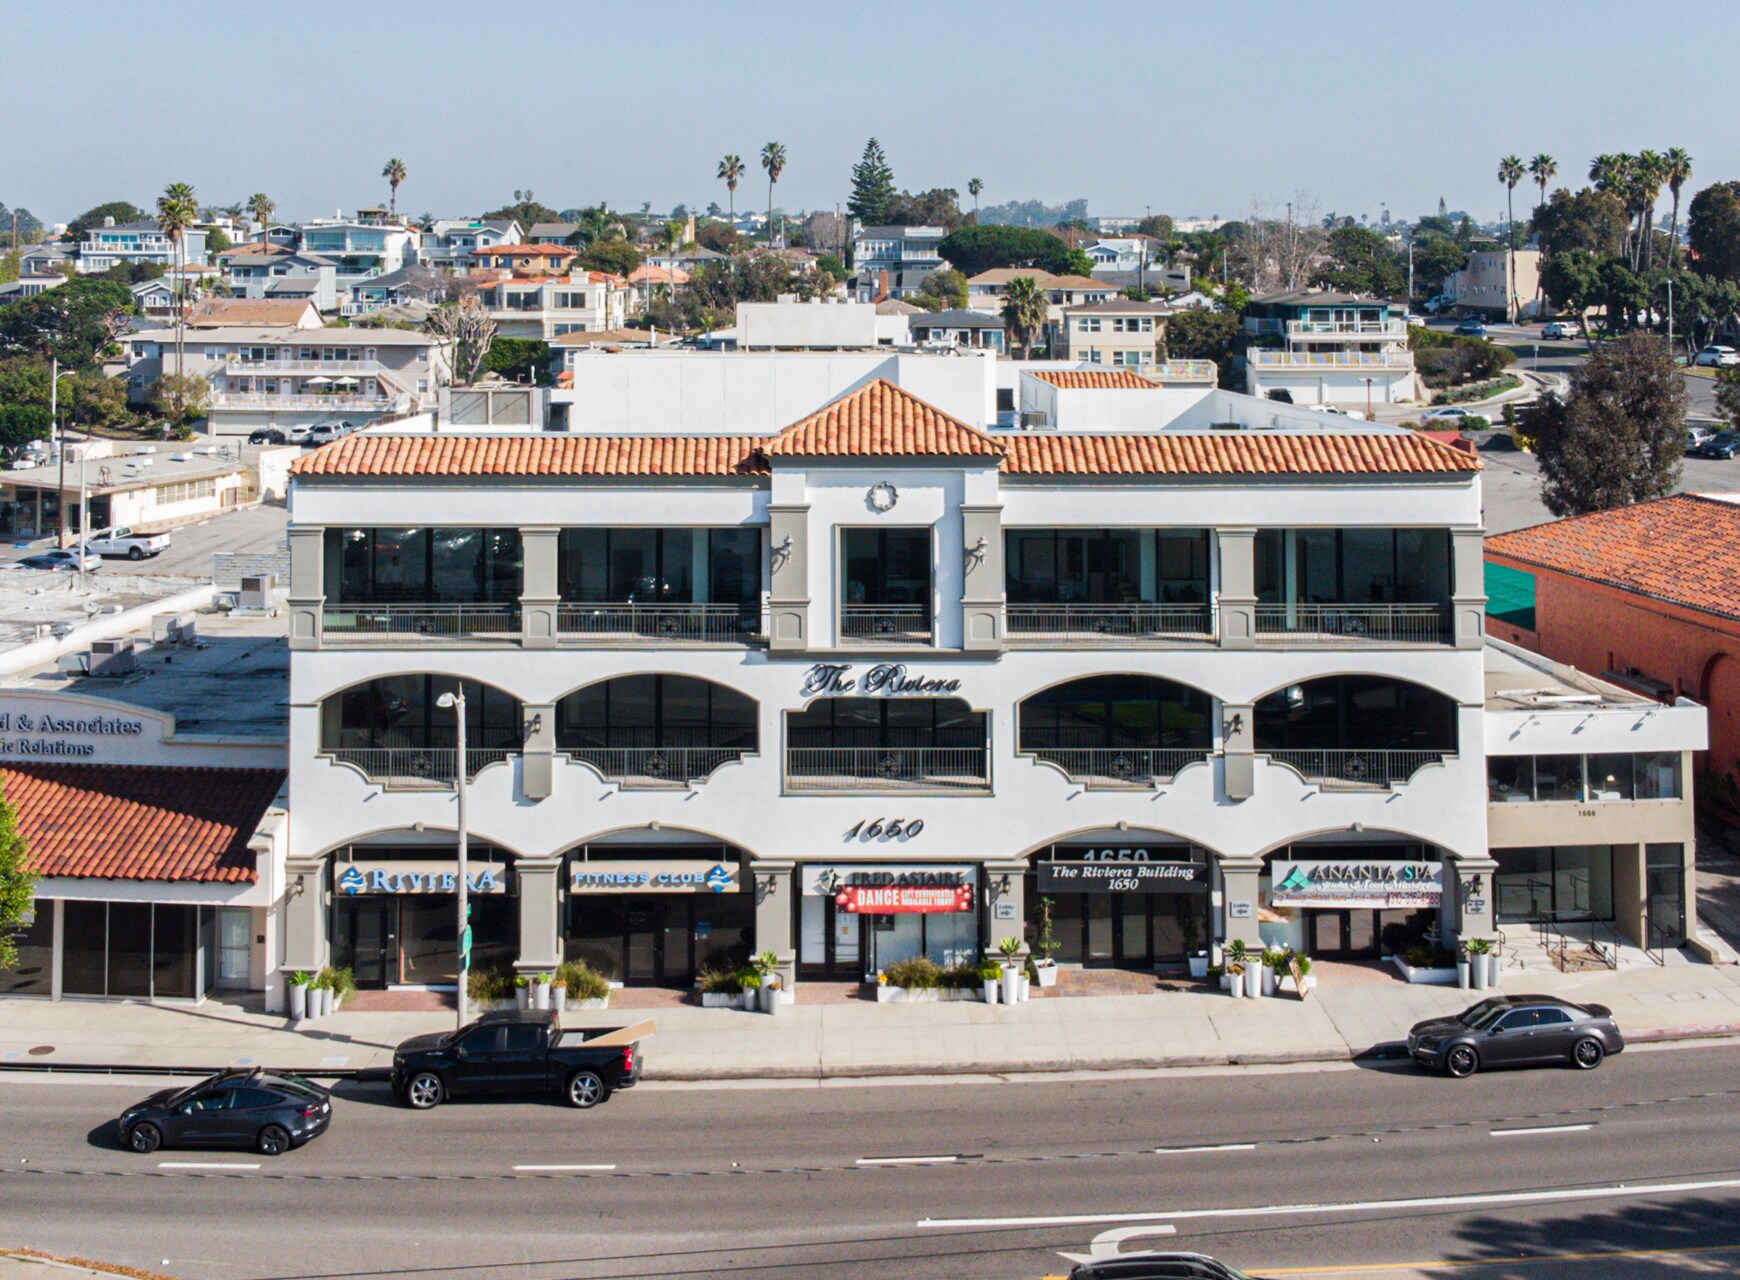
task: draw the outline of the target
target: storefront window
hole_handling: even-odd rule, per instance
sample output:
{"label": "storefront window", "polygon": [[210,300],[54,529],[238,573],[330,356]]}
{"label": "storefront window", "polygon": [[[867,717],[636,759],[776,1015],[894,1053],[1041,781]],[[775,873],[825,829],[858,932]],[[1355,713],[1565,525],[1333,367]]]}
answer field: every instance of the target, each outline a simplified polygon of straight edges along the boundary
{"label": "storefront window", "polygon": [[[605,977],[638,986],[688,986],[702,969],[738,969],[750,959],[754,925],[754,897],[743,885],[716,893],[686,880],[680,885],[659,889],[648,883],[645,892],[599,885],[595,888],[572,887],[567,900],[564,953],[569,960],[582,960]],[[606,844],[578,849],[567,866],[571,882],[589,865],[606,868],[610,874],[675,872],[691,875],[711,864],[729,867],[742,864],[743,852],[729,846],[694,844],[625,847]]]}
{"label": "storefront window", "polygon": [[1548,755],[1536,757],[1536,799],[1542,801],[1579,801],[1583,799],[1584,761],[1581,755]]}
{"label": "storefront window", "polygon": [[1637,800],[1668,800],[1681,798],[1680,768],[1681,764],[1680,753],[1672,751],[1639,754],[1635,758],[1636,793]]}
{"label": "storefront window", "polygon": [[198,998],[200,908],[192,905],[66,901],[63,908],[62,990],[69,995],[147,998]]}
{"label": "storefront window", "polygon": [[1492,756],[1488,758],[1489,798],[1495,802],[1521,802],[1532,801],[1534,797],[1534,756]]}
{"label": "storefront window", "polygon": [[1344,604],[1439,603],[1450,598],[1450,540],[1447,530],[1354,528],[1348,529],[1260,529],[1255,544],[1256,592],[1261,603],[1340,603]]}
{"label": "storefront window", "polygon": [[197,994],[195,958],[198,953],[196,941],[200,910],[193,905],[157,904],[153,910],[153,925],[151,981],[154,996],[193,999]]}
{"label": "storefront window", "polygon": [[561,531],[558,553],[558,571],[563,601],[574,603],[700,604],[705,603],[740,603],[760,598],[760,530],[752,527],[717,528],[572,528]]}
{"label": "storefront window", "polygon": [[1012,529],[1005,532],[1007,593],[1011,604],[1041,604],[1203,603],[1209,598],[1208,531],[1196,529]]}
{"label": "storefront window", "polygon": [[148,903],[115,903],[109,904],[108,925],[107,994],[111,996],[149,997],[151,993],[152,967],[152,906]]}
{"label": "storefront window", "polygon": [[1382,677],[1349,675],[1318,678],[1275,691],[1259,700],[1254,713],[1257,750],[1455,751],[1457,741],[1455,701],[1435,691],[1409,682]]}
{"label": "storefront window", "polygon": [[1612,853],[1610,845],[1533,847],[1493,850],[1498,866],[1495,879],[1498,922],[1612,920],[1613,914]]}
{"label": "storefront window", "polygon": [[45,899],[36,902],[33,921],[12,934],[12,941],[17,953],[17,961],[10,970],[0,970],[0,994],[52,995],[53,933],[54,903]]}
{"label": "storefront window", "polygon": [[335,603],[513,603],[521,593],[522,548],[519,530],[508,528],[446,528],[374,528],[328,529],[325,536],[328,573]]}

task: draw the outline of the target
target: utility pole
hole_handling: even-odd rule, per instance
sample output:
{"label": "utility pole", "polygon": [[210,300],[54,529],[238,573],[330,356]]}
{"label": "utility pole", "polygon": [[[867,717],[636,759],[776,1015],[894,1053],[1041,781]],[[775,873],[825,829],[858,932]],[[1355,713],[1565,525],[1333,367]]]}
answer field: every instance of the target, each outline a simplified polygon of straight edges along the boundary
{"label": "utility pole", "polygon": [[51,365],[51,439],[58,457],[58,475],[56,497],[56,546],[64,549],[66,525],[65,508],[65,445],[64,434],[60,429],[58,417],[58,381],[65,376],[71,376],[72,370],[63,375],[58,369],[58,355],[54,355]]}
{"label": "utility pole", "polygon": [[1674,339],[1673,281],[1671,276],[1667,278],[1668,314],[1667,341],[1671,353]]}
{"label": "utility pole", "polygon": [[78,550],[78,586],[81,594],[85,592],[87,585],[85,561],[91,526],[89,515],[86,481],[86,457],[88,452],[89,436],[88,431],[81,449],[79,464],[79,510],[80,514]]}
{"label": "utility pole", "polygon": [[1408,252],[1408,279],[1407,296],[1410,311],[1413,304],[1414,292],[1414,228],[1409,226],[1406,237]]}
{"label": "utility pole", "polygon": [[461,683],[453,692],[440,694],[437,706],[454,709],[456,719],[456,756],[455,783],[457,810],[457,926],[456,991],[457,1025],[461,1029],[467,1024],[468,985],[472,932],[469,922],[470,911],[468,875],[467,780],[466,700]]}

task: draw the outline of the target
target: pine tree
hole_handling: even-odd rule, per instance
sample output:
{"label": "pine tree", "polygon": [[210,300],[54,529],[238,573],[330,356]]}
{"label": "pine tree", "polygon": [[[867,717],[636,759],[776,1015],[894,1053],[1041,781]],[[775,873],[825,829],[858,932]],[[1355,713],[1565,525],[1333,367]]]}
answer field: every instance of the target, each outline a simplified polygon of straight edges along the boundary
{"label": "pine tree", "polygon": [[897,194],[892,170],[878,141],[872,137],[866,145],[862,158],[852,169],[853,190],[847,207],[851,215],[867,226],[883,224],[890,215]]}
{"label": "pine tree", "polygon": [[0,791],[0,970],[8,970],[17,963],[16,947],[11,935],[31,908],[36,875],[26,869],[27,847],[25,839],[17,830],[15,811]]}

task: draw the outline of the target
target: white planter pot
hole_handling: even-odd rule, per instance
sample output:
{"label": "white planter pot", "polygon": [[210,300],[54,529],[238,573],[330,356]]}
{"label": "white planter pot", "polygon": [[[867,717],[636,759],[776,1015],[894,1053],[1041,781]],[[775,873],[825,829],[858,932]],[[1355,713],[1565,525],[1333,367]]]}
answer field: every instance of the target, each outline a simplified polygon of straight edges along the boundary
{"label": "white planter pot", "polygon": [[1261,976],[1262,996],[1273,996],[1277,993],[1278,983],[1274,970],[1265,965],[1262,970]]}
{"label": "white planter pot", "polygon": [[1487,988],[1498,989],[1501,983],[1501,957],[1496,953],[1490,953],[1485,957],[1486,965]]}
{"label": "white planter pot", "polygon": [[788,993],[781,987],[763,988],[767,999],[766,1010],[769,1014],[778,1016],[788,1001]]}
{"label": "white planter pot", "polygon": [[982,1000],[988,1004],[994,1004],[998,1002],[999,988],[999,981],[995,979],[982,980]]}
{"label": "white planter pot", "polygon": [[1018,969],[1011,966],[1004,968],[1000,980],[1000,985],[1002,1004],[1013,1005],[1019,1002],[1021,976]]}
{"label": "white planter pot", "polygon": [[1469,989],[1471,983],[1469,958],[1465,953],[1457,962],[1457,984],[1460,989]]}
{"label": "white planter pot", "polygon": [[549,1010],[549,988],[543,983],[535,982],[530,985],[530,1002],[532,1010]]}
{"label": "white planter pot", "polygon": [[1487,957],[1482,955],[1471,955],[1471,985],[1474,990],[1485,990],[1488,985],[1488,978]]}
{"label": "white planter pot", "polygon": [[1261,965],[1250,965],[1245,972],[1245,995],[1249,998],[1259,998],[1263,992],[1263,975],[1266,971]]}
{"label": "white planter pot", "polygon": [[299,985],[290,985],[289,990],[289,1007],[291,1020],[303,1021],[308,1016],[307,987]]}
{"label": "white planter pot", "polygon": [[1191,977],[1197,979],[1207,978],[1208,958],[1206,953],[1194,954],[1188,957],[1188,970]]}
{"label": "white planter pot", "polygon": [[740,993],[741,1005],[743,1011],[756,1012],[760,1005],[760,988],[746,988]]}
{"label": "white planter pot", "polygon": [[515,992],[515,1008],[523,1012],[529,1008],[529,987],[516,987]]}
{"label": "white planter pot", "polygon": [[706,1008],[736,1008],[740,1006],[740,994],[727,992],[702,992],[701,997],[701,1007]]}
{"label": "white planter pot", "polygon": [[1245,987],[1244,974],[1227,974],[1227,989],[1234,998],[1243,998],[1245,993]]}
{"label": "white planter pot", "polygon": [[1047,963],[1036,965],[1039,986],[1043,989],[1054,988],[1058,980],[1059,970],[1055,963]]}
{"label": "white planter pot", "polygon": [[559,1012],[567,1007],[567,988],[559,988],[551,986],[549,999],[551,1010]]}
{"label": "white planter pot", "polygon": [[877,986],[877,1004],[885,1003],[898,1002],[901,995],[900,989],[880,982]]}
{"label": "white planter pot", "polygon": [[1219,976],[1219,982],[1220,988],[1224,991],[1230,990],[1230,984],[1231,980],[1230,975],[1223,971]]}
{"label": "white planter pot", "polygon": [[1030,999],[1031,980],[1024,972],[1019,975],[1019,1000],[1024,1003]]}

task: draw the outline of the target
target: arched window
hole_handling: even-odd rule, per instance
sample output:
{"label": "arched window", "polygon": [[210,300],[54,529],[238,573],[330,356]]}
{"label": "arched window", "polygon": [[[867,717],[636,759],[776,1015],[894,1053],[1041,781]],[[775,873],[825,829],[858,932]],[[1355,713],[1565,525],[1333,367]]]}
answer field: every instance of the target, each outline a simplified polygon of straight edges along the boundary
{"label": "arched window", "polygon": [[467,776],[518,751],[524,742],[521,701],[500,690],[476,681],[426,673],[382,677],[356,685],[326,698],[321,705],[321,751],[359,767],[372,778],[418,777],[451,781],[457,767],[457,710],[439,705],[441,695],[462,690],[466,701]]}
{"label": "arched window", "polygon": [[705,777],[721,765],[759,750],[757,703],[744,694],[711,681],[679,675],[648,674],[616,677],[564,696],[557,708],[556,746],[610,778],[653,784],[661,782],[679,783]]}
{"label": "arched window", "polygon": [[1062,767],[1071,777],[1131,783],[1172,776],[1186,763],[1205,758],[1212,748],[1211,699],[1206,693],[1182,684],[1151,676],[1121,674],[1086,677],[1049,688],[1024,700],[1019,707],[1018,750]]}
{"label": "arched window", "polygon": [[1445,695],[1413,683],[1380,676],[1339,675],[1302,682],[1265,695],[1254,708],[1255,749],[1299,770],[1307,778],[1376,785],[1405,780],[1421,765],[1457,752],[1457,704]]}
{"label": "arched window", "polygon": [[787,713],[788,781],[793,790],[848,790],[916,788],[983,789],[989,782],[986,716],[959,698],[895,697],[819,698],[805,710]]}

